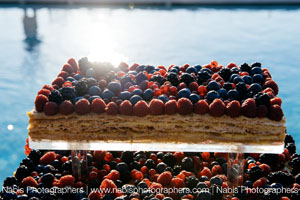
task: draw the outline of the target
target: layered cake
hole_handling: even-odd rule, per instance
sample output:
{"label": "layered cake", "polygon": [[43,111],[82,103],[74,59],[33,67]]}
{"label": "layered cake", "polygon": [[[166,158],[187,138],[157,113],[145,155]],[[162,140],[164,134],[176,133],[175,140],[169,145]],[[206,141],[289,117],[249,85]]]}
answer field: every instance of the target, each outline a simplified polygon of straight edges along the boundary
{"label": "layered cake", "polygon": [[251,64],[244,63],[239,66],[233,63],[224,66],[215,61],[205,65],[185,65],[181,66],[171,65],[170,67],[134,64],[130,66],[123,62],[116,68],[109,63],[91,62],[86,58],[82,58],[77,62],[73,59],[69,59],[51,85],[46,85],[38,92],[35,102],[35,108],[28,113],[29,119],[29,135],[31,139],[39,141],[44,139],[70,141],[119,141],[133,143],[155,142],[194,143],[211,142],[255,144],[269,144],[283,142],[285,134],[285,120],[281,106],[281,100],[278,96],[278,86],[267,69],[262,67],[258,62]]}

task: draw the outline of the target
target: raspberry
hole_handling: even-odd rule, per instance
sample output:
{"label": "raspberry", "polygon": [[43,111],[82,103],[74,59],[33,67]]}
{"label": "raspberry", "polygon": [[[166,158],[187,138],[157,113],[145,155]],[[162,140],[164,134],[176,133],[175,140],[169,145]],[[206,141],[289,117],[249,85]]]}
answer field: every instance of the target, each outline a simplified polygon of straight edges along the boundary
{"label": "raspberry", "polygon": [[170,184],[171,182],[172,176],[171,172],[167,171],[166,171],[162,173],[158,176],[157,181],[159,183],[164,186],[166,186]]}
{"label": "raspberry", "polygon": [[102,198],[102,197],[99,191],[97,190],[95,191],[91,191],[88,196],[88,199],[91,200],[101,200]]}
{"label": "raspberry", "polygon": [[177,105],[178,107],[178,113],[182,115],[186,115],[191,113],[193,110],[193,105],[191,101],[189,99],[185,98],[180,98]]}
{"label": "raspberry", "polygon": [[208,161],[210,157],[210,153],[208,152],[203,152],[201,155],[202,159],[206,161]]}
{"label": "raspberry", "polygon": [[216,117],[219,117],[223,115],[225,110],[225,105],[223,101],[219,99],[215,99],[209,106],[209,114]]}
{"label": "raspberry", "polygon": [[136,69],[139,65],[140,64],[135,63],[131,66],[130,66],[129,70],[131,71],[135,71]]}
{"label": "raspberry", "polygon": [[180,91],[182,89],[187,88],[187,87],[186,83],[182,82],[177,86],[177,90]]}
{"label": "raspberry", "polygon": [[256,117],[257,112],[256,109],[256,103],[254,99],[250,98],[246,99],[242,104],[241,109],[241,114],[242,114],[247,117],[252,118]]}
{"label": "raspberry", "polygon": [[116,170],[111,170],[111,171],[108,175],[104,176],[104,179],[109,179],[113,181],[119,180],[120,178],[120,173]]}
{"label": "raspberry", "polygon": [[267,164],[263,164],[259,165],[259,166],[263,171],[265,178],[271,171],[271,169],[269,165]]}
{"label": "raspberry", "polygon": [[71,114],[74,110],[74,107],[72,103],[70,102],[72,101],[66,100],[64,102],[60,104],[59,109],[59,113],[64,114],[62,115],[67,115]]}
{"label": "raspberry", "polygon": [[207,93],[207,88],[204,86],[202,85],[198,87],[198,92],[201,96],[205,96]]}
{"label": "raspberry", "polygon": [[199,100],[198,102],[194,104],[193,111],[194,113],[198,114],[203,115],[207,113],[208,113],[209,109],[209,107],[208,103],[204,100]]}
{"label": "raspberry", "polygon": [[51,86],[49,85],[44,85],[42,89],[47,89],[51,91],[55,89]]}
{"label": "raspberry", "polygon": [[104,158],[104,159],[106,162],[110,162],[114,159],[113,155],[109,152],[106,152]]}
{"label": "raspberry", "polygon": [[68,63],[64,65],[62,69],[62,71],[68,72],[69,74],[74,73],[74,71],[73,67],[69,64]]}
{"label": "raspberry", "polygon": [[115,194],[117,190],[117,187],[113,181],[108,179],[104,179],[101,184],[100,187],[101,191],[106,194]]}
{"label": "raspberry", "polygon": [[59,181],[60,186],[63,187],[69,186],[73,186],[74,182],[75,182],[75,178],[71,175],[64,175],[66,176],[62,176]]}
{"label": "raspberry", "polygon": [[177,112],[177,104],[176,100],[169,100],[165,105],[164,109],[165,113],[165,114],[172,115],[176,114]]}
{"label": "raspberry", "polygon": [[212,176],[211,170],[209,168],[205,167],[201,170],[203,171],[198,172],[198,173],[197,177],[200,178],[202,176],[207,176],[209,178],[213,177]]}
{"label": "raspberry", "polygon": [[33,178],[33,177],[29,176],[25,178],[24,178],[21,183],[21,184],[24,188],[29,186],[34,187],[36,188],[38,185],[37,181]]}
{"label": "raspberry", "polygon": [[262,188],[266,185],[267,179],[265,178],[261,178],[257,180],[253,183],[253,188]]}
{"label": "raspberry", "polygon": [[120,108],[119,109],[121,114],[127,115],[131,115],[133,111],[132,105],[130,101],[126,100],[124,101],[120,104]]}
{"label": "raspberry", "polygon": [[150,113],[150,114],[155,115],[159,115],[164,113],[164,105],[163,101],[162,101],[158,99],[152,99],[149,105]]}
{"label": "raspberry", "polygon": [[171,183],[170,182],[171,187],[180,188],[186,187],[185,186],[185,185],[184,181],[180,178],[172,178]]}
{"label": "raspberry", "polygon": [[268,82],[267,80],[263,86],[264,89],[269,87],[274,90],[275,95],[277,95],[279,91],[278,86],[276,82],[272,80],[268,80]]}
{"label": "raspberry", "polygon": [[161,189],[162,187],[162,185],[160,183],[154,182],[150,185],[149,189],[151,190],[152,189]]}
{"label": "raspberry", "polygon": [[35,107],[36,111],[41,112],[43,111],[45,105],[48,101],[48,97],[42,94],[40,94],[36,97],[35,102]]}
{"label": "raspberry", "polygon": [[76,73],[79,69],[78,65],[74,58],[70,58],[67,62],[69,64],[73,67],[73,71]]}
{"label": "raspberry", "polygon": [[185,156],[183,152],[176,152],[174,153],[174,157],[175,157],[177,162],[181,162],[182,160]]}
{"label": "raspberry", "polygon": [[275,105],[271,105],[269,109],[269,113],[268,116],[271,120],[280,121],[284,115],[282,110],[280,106],[276,104]]}
{"label": "raspberry", "polygon": [[191,82],[189,85],[189,89],[192,91],[198,91],[198,86],[197,82]]}
{"label": "raspberry", "polygon": [[46,96],[47,97],[50,95],[51,91],[47,89],[41,89],[38,93],[38,95],[42,94]]}
{"label": "raspberry", "polygon": [[54,102],[47,102],[44,107],[44,111],[45,115],[50,116],[52,116],[58,113],[58,105]]}
{"label": "raspberry", "polygon": [[45,165],[49,164],[55,160],[56,156],[55,152],[48,152],[42,156],[39,161],[40,164],[44,164]]}
{"label": "raspberry", "polygon": [[257,117],[262,118],[269,116],[268,115],[268,108],[264,105],[259,105],[257,108]]}
{"label": "raspberry", "polygon": [[136,116],[142,117],[147,115],[150,112],[149,107],[147,103],[144,101],[142,100],[140,101],[134,105],[133,110],[133,114]]}
{"label": "raspberry", "polygon": [[108,103],[107,107],[106,112],[108,115],[117,115],[118,113],[118,107],[116,103],[115,102],[112,102]]}
{"label": "raspberry", "polygon": [[106,154],[106,151],[94,151],[93,154],[94,158],[96,158],[98,160],[103,160]]}
{"label": "raspberry", "polygon": [[69,73],[65,71],[61,71],[58,75],[57,77],[63,77],[61,78],[66,79],[69,75]]}
{"label": "raspberry", "polygon": [[282,101],[281,98],[277,97],[274,98],[273,97],[270,101],[270,104],[273,105],[277,104],[277,105],[281,106],[282,105]]}
{"label": "raspberry", "polygon": [[52,85],[58,85],[60,88],[64,82],[64,78],[62,77],[57,77],[52,83]]}
{"label": "raspberry", "polygon": [[212,176],[214,176],[218,174],[222,174],[223,172],[222,167],[219,165],[215,165],[213,166],[211,172],[212,170]]}
{"label": "raspberry", "polygon": [[230,102],[229,102],[226,107],[226,115],[227,115],[233,118],[238,117],[240,114],[240,103],[238,101],[234,100]]}
{"label": "raspberry", "polygon": [[80,100],[76,102],[75,107],[75,112],[80,115],[82,115],[86,114],[90,112],[90,104],[88,100],[86,99],[80,99]]}
{"label": "raspberry", "polygon": [[104,113],[105,111],[106,106],[105,102],[101,99],[99,98],[97,98],[93,100],[92,103],[91,108],[92,112],[97,113],[97,114]]}

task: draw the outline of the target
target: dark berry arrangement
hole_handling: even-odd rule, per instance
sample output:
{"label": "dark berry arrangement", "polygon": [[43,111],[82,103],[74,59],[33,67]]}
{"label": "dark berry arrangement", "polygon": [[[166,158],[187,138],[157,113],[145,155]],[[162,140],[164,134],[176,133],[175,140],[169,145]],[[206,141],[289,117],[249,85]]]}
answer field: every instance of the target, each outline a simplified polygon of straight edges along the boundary
{"label": "dark berry arrangement", "polygon": [[272,120],[279,121],[283,118],[283,112],[281,108],[281,99],[277,97],[278,91],[278,86],[272,78],[268,70],[262,67],[260,63],[254,63],[250,65],[246,63],[238,66],[232,62],[225,67],[220,65],[215,61],[203,66],[197,65],[193,66],[187,65],[180,66],[171,65],[168,69],[163,66],[140,65],[136,64],[129,66],[125,63],[121,63],[118,68],[114,68],[110,63],[95,63],[89,62],[87,58],[81,58],[78,63],[73,59],[69,59],[67,63],[63,67],[57,78],[52,83],[52,85],[46,85],[39,91],[35,101],[35,109],[39,112],[43,112],[49,116],[59,113],[64,115],[68,115],[74,112],[81,115],[86,114],[91,112],[99,114],[105,112],[110,115],[115,115],[119,114],[128,115],[145,116],[149,114],[154,115],[166,114],[171,115],[178,113],[184,115],[195,113],[200,115],[209,114],[216,117],[227,115],[233,118],[242,115],[251,118],[257,117],[262,118],[267,117]]}
{"label": "dark berry arrangement", "polygon": [[[121,152],[93,151],[87,153],[87,163],[88,169],[87,176],[79,179],[72,176],[72,160],[70,151],[47,151],[31,150],[26,146],[27,157],[22,160],[14,175],[5,179],[2,187],[18,188],[17,190],[9,191],[1,190],[0,199],[7,200],[16,199],[21,200],[56,200],[60,199],[81,200],[104,200],[108,199],[125,200],[177,200],[181,199],[198,200],[219,200],[223,199],[236,200],[246,200],[250,199],[265,200],[300,200],[300,195],[298,191],[300,187],[300,155],[296,153],[295,142],[290,134],[285,136],[285,148],[282,154],[245,154],[244,165],[244,176],[239,183],[239,187],[246,185],[247,189],[235,190],[233,197],[228,197],[227,193],[218,192],[217,188],[228,188],[227,171],[227,153],[211,153],[207,152],[197,153],[169,152],[131,152],[127,151]],[[41,188],[68,188],[83,189],[77,193],[47,193],[35,189]],[[269,189],[278,189],[282,188],[294,190],[294,192],[269,193],[266,189],[264,193],[251,193],[252,188]],[[181,188],[180,192],[169,193],[151,192],[151,189],[162,189],[165,188]],[[120,188],[120,192],[109,192],[116,188]],[[97,188],[102,190],[95,192]],[[141,189],[136,192],[129,192]]]}

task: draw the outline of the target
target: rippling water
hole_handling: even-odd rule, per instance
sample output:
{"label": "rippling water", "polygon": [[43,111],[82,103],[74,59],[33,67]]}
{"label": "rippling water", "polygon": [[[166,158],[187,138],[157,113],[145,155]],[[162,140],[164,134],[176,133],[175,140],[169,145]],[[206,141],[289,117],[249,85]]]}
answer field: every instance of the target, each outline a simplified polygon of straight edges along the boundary
{"label": "rippling water", "polygon": [[268,67],[274,78],[280,86],[280,96],[283,100],[283,107],[287,120],[288,132],[294,136],[299,148],[300,142],[298,134],[300,127],[300,85],[298,81],[300,76],[299,66],[300,62],[300,30],[299,26],[300,12],[299,7],[178,7],[174,8],[158,7],[128,8],[58,7],[47,8],[47,7],[24,8],[8,7],[0,7],[0,108],[1,115],[0,126],[1,141],[0,148],[0,183],[7,176],[12,175],[24,156],[24,147],[27,136],[27,119],[26,112],[33,108],[33,104],[37,91],[46,83],[51,82],[69,57],[79,58],[87,55],[98,60],[109,60],[117,63],[121,60],[146,64],[161,65],[180,64],[205,64],[214,59],[225,65],[232,61],[237,63],[258,61],[263,63],[263,67]]}

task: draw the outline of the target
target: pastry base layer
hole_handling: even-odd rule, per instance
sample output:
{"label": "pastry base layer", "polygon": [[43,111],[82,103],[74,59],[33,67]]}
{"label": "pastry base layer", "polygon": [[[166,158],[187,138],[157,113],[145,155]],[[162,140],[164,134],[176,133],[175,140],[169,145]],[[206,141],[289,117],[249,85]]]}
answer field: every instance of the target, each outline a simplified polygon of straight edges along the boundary
{"label": "pastry base layer", "polygon": [[118,115],[112,116],[105,113],[101,114],[97,114],[91,113],[87,115],[79,115],[74,113],[66,116],[59,114],[52,116],[47,116],[43,113],[39,113],[35,111],[28,112],[29,120],[29,124],[28,128],[31,139],[36,140],[46,139],[51,140],[78,141],[117,141],[134,143],[149,142],[158,142],[162,143],[166,142],[185,143],[202,143],[206,141],[214,143],[215,142],[230,143],[235,142],[249,144],[270,144],[276,142],[283,142],[285,134],[285,119],[278,122],[265,118],[254,118],[252,119],[242,116],[235,118],[231,118],[225,115],[221,117],[213,117],[208,114],[204,115],[191,114],[186,116],[180,115],[160,115],[156,116],[148,115],[144,117]]}

